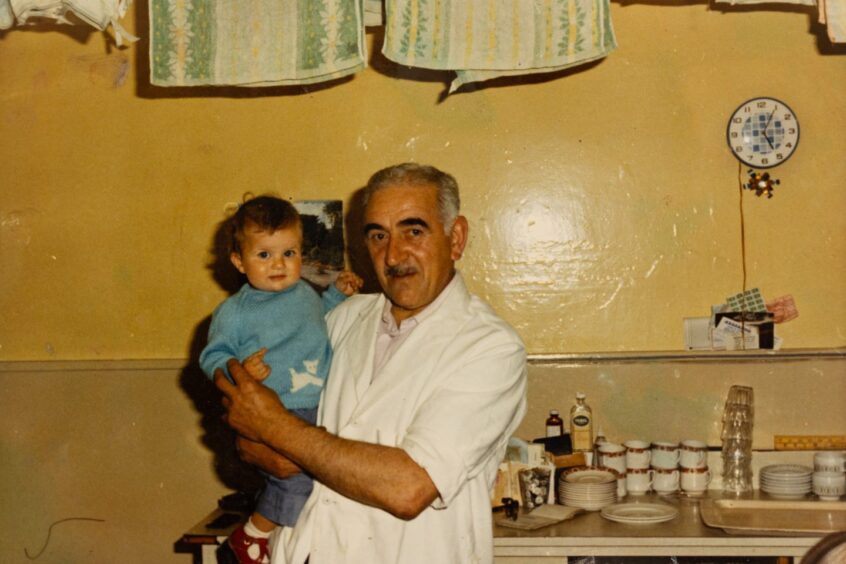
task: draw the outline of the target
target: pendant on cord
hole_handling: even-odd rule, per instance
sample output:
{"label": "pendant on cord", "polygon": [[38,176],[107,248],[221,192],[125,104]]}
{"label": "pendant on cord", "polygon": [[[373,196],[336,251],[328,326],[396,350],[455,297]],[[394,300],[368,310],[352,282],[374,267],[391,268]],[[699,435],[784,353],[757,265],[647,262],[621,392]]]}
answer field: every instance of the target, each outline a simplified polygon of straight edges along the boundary
{"label": "pendant on cord", "polygon": [[749,179],[748,183],[744,185],[744,188],[755,191],[756,196],[760,196],[766,192],[768,198],[772,198],[773,194],[774,186],[780,184],[780,180],[772,178],[768,172],[761,173],[752,169],[748,169]]}

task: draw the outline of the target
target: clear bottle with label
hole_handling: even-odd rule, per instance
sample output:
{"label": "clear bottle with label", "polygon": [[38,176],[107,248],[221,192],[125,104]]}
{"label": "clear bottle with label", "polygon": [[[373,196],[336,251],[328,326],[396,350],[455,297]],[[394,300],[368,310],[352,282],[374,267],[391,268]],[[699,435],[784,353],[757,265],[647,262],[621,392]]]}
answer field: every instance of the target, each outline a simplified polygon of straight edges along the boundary
{"label": "clear bottle with label", "polygon": [[563,420],[560,416],[558,411],[553,409],[549,411],[549,416],[546,420],[545,424],[546,430],[546,437],[562,436],[564,433],[564,425]]}
{"label": "clear bottle with label", "polygon": [[585,401],[586,395],[580,392],[576,394],[576,404],[571,408],[569,421],[570,425],[570,432],[573,451],[588,452],[592,451],[593,445],[593,422],[592,411]]}

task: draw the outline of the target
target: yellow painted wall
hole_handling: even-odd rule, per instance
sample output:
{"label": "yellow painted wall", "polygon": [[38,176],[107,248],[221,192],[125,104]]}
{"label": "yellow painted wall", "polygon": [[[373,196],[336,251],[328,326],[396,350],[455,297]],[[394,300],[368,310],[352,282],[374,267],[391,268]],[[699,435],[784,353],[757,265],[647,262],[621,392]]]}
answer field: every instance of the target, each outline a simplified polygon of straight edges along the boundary
{"label": "yellow painted wall", "polygon": [[[372,68],[335,87],[264,91],[229,89],[172,90],[147,87],[146,42],[122,50],[108,49],[102,36],[81,29],[6,31],[0,37],[0,250],[3,274],[0,278],[0,358],[7,360],[178,358],[188,356],[195,330],[225,295],[206,267],[214,229],[226,206],[247,191],[273,191],[297,199],[346,198],[378,168],[408,159],[431,163],[455,174],[464,191],[464,210],[471,223],[470,249],[462,265],[470,285],[518,329],[532,353],[682,349],[682,317],[701,315],[741,287],[738,166],[724,142],[727,116],[745,99],[766,94],[788,102],[801,120],[802,136],[797,153],[773,173],[782,181],[771,201],[744,194],[749,287],[759,286],[766,297],[794,294],[801,317],[777,329],[789,348],[846,346],[846,158],[846,49],[832,46],[814,23],[815,9],[718,11],[704,6],[613,5],[611,13],[621,47],[603,62],[547,80],[538,78],[456,95],[437,103],[448,75],[401,70],[377,57]],[[124,21],[127,28],[146,35],[145,1]]]}

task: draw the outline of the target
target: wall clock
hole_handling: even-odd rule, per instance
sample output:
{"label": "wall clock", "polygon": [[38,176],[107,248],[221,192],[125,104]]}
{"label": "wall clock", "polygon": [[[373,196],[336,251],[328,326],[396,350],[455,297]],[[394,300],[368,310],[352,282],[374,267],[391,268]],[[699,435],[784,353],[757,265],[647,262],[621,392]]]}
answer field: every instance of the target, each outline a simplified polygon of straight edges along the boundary
{"label": "wall clock", "polygon": [[758,97],[746,101],[735,110],[729,120],[727,130],[727,142],[735,157],[748,166],[762,169],[774,167],[786,161],[796,149],[799,139],[799,124],[795,115],[788,105],[776,99],[768,97]]}

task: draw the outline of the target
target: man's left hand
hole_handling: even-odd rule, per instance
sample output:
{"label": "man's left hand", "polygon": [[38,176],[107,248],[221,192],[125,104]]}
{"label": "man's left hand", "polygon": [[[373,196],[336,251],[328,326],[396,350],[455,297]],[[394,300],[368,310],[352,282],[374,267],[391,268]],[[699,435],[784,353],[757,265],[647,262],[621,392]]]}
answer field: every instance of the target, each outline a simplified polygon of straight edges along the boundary
{"label": "man's left hand", "polygon": [[227,412],[224,418],[227,423],[242,436],[255,441],[266,442],[263,439],[272,433],[271,429],[278,418],[284,414],[285,409],[278,397],[274,392],[251,377],[237,359],[230,359],[226,365],[235,384],[229,382],[221,369],[215,372],[215,384],[224,395],[223,403]]}
{"label": "man's left hand", "polygon": [[259,467],[277,478],[284,479],[302,472],[300,468],[292,462],[286,458],[262,443],[256,442],[239,436],[236,440],[236,446],[241,460],[255,466]]}

